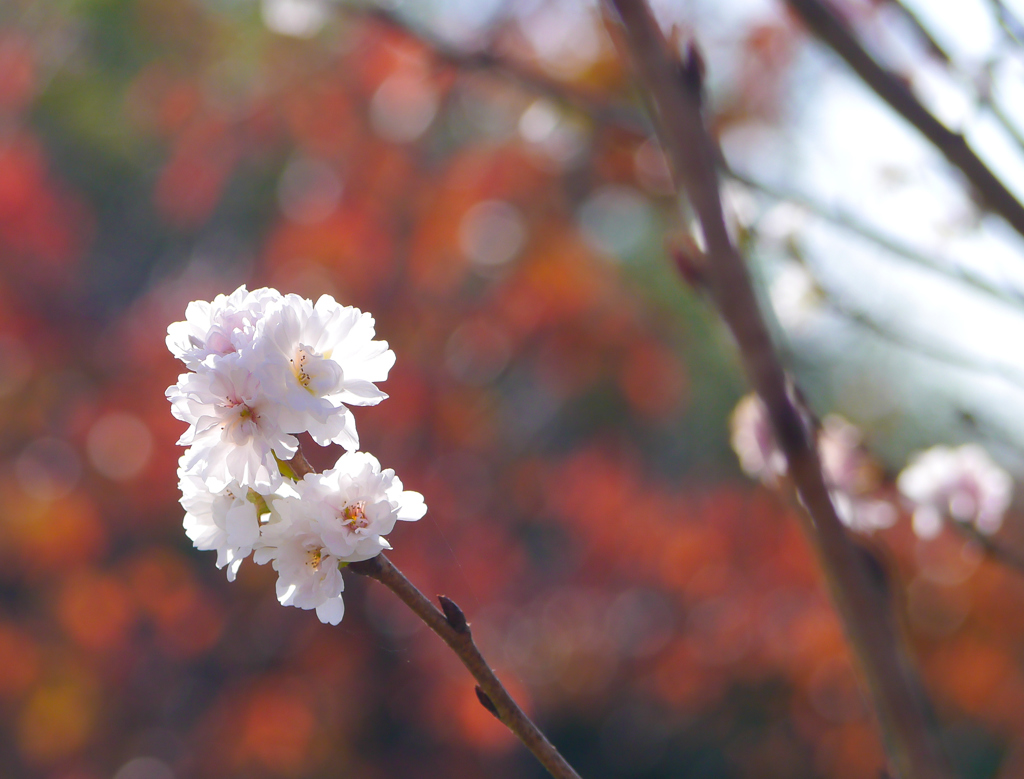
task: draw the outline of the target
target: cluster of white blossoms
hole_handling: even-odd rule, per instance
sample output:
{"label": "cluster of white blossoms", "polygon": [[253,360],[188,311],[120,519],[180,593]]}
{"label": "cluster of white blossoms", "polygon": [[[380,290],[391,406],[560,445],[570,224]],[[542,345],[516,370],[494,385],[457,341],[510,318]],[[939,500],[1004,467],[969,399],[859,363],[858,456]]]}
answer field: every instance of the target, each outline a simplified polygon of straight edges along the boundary
{"label": "cluster of white blossoms", "polygon": [[[188,304],[185,320],[168,326],[167,346],[188,368],[166,392],[174,416],[189,426],[178,442],[189,447],[180,459],[178,472],[185,531],[197,549],[217,552],[217,565],[233,580],[242,561],[251,554],[257,564],[271,563],[278,574],[277,592],[280,603],[315,610],[322,623],[338,624],[343,615],[341,566],[373,557],[390,547],[385,537],[399,520],[416,521],[426,513],[422,495],[406,490],[392,469],[383,470],[374,456],[360,452],[353,414],[347,406],[373,406],[387,397],[374,383],[385,380],[396,358],[385,341],[376,341],[373,317],[324,295],[317,302],[265,288],[249,292],[244,286],[227,296]],[[347,450],[330,470],[296,479],[286,462],[297,453],[299,433],[308,433],[320,446],[336,442]]]}
{"label": "cluster of white blossoms", "polygon": [[[913,529],[920,538],[931,538],[938,534],[946,517],[973,524],[979,532],[990,535],[998,531],[1012,499],[1012,479],[979,445],[966,445],[955,449],[937,446],[916,455],[898,477],[896,486],[913,513]],[[898,515],[896,507],[879,493],[883,482],[881,469],[863,446],[861,433],[856,427],[837,415],[829,415],[823,421],[817,435],[817,445],[824,478],[840,520],[850,528],[862,532],[871,532],[893,525]],[[754,395],[747,395],[737,406],[731,418],[732,444],[744,472],[774,487],[787,473],[786,458],[777,445],[763,403]]]}

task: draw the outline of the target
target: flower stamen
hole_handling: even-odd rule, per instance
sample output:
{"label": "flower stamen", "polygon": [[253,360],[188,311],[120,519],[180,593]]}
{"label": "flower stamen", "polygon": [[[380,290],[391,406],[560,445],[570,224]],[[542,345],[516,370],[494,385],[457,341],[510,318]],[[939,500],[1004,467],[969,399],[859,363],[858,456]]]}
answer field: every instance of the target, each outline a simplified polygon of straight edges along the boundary
{"label": "flower stamen", "polygon": [[370,523],[365,511],[366,501],[359,501],[344,507],[342,514],[343,522],[351,529],[356,530],[366,528]]}

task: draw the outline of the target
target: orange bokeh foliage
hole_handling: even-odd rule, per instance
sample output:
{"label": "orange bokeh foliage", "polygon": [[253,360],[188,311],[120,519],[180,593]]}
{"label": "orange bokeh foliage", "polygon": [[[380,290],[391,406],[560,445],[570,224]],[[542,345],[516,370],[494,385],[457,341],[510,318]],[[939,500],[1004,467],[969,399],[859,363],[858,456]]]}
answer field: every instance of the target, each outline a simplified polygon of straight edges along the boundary
{"label": "orange bokeh foliage", "polygon": [[[472,687],[464,684],[454,675],[444,683],[437,683],[428,701],[427,721],[434,724],[433,730],[440,741],[453,741],[471,744],[484,753],[504,753],[515,747],[516,739],[491,713],[482,707]],[[509,690],[521,705],[525,705],[524,689],[511,684]]]}
{"label": "orange bokeh foliage", "polygon": [[156,210],[171,224],[179,227],[194,227],[207,219],[220,200],[223,189],[237,157],[238,147],[228,134],[239,130],[216,116],[189,123],[185,131],[175,136],[173,152],[161,171],[154,190]]}
{"label": "orange bokeh foliage", "polygon": [[40,672],[41,662],[39,649],[29,632],[24,630],[15,624],[0,624],[0,696],[7,700],[20,697],[36,683]]}
{"label": "orange bokeh foliage", "polygon": [[70,576],[62,583],[57,605],[58,618],[62,626],[77,644],[88,651],[101,651],[114,649],[123,645],[135,620],[134,605],[127,587],[119,578],[85,569]]}
{"label": "orange bokeh foliage", "polygon": [[[324,38],[302,41],[244,27],[232,10],[191,2],[174,8],[148,1],[108,10],[129,38],[89,16],[98,49],[68,63],[72,75],[114,92],[135,145],[105,151],[65,109],[34,102],[62,68],[30,33],[0,26],[0,113],[9,132],[0,143],[0,482],[0,719],[12,737],[0,749],[14,776],[109,777],[133,757],[153,753],[180,777],[531,776],[520,747],[478,702],[462,665],[381,586],[346,573],[346,617],[338,629],[275,602],[273,570],[246,562],[234,584],[183,536],[175,473],[183,424],[171,416],[162,393],[183,368],[162,348],[166,328],[192,299],[208,299],[243,282],[314,296],[327,292],[371,312],[398,356],[381,406],[356,410],[363,445],[427,498],[428,517],[395,529],[393,561],[429,596],[444,592],[463,605],[479,641],[520,702],[568,748],[592,760],[593,777],[618,777],[631,768],[622,712],[654,711],[644,752],[652,775],[695,775],[715,764],[728,777],[874,777],[883,764],[879,739],[794,506],[764,487],[741,482],[725,449],[726,419],[701,403],[734,394],[738,378],[706,360],[708,332],[686,329],[703,314],[683,283],[645,280],[664,257],[615,258],[594,248],[578,212],[590,193],[610,185],[648,192],[651,212],[675,225],[676,211],[658,150],[632,129],[614,129],[554,100],[486,73],[463,73],[414,39],[376,20],[337,18]],[[898,602],[945,722],[968,721],[1012,748],[1024,723],[1024,586],[1014,573],[975,558],[952,533],[922,551],[904,518],[869,546],[886,549]],[[770,121],[797,40],[791,27],[768,24],[735,32],[745,47],[736,91],[718,121]],[[627,72],[603,37],[591,63],[568,76],[513,29],[495,44],[611,107],[626,99]],[[386,134],[373,110],[382,88],[398,79],[405,102],[426,94],[435,110],[415,139]],[[327,171],[336,189],[315,214],[288,208],[286,172],[298,164]],[[110,476],[145,447],[89,434],[111,414],[130,415],[153,440],[146,464],[121,479]],[[147,196],[131,210],[93,179],[132,167],[130,181]],[[466,238],[479,205],[498,204],[509,231]],[[66,471],[36,479],[46,457],[25,458],[40,440],[67,456]],[[84,148],[105,162],[65,176],[56,164]],[[130,258],[112,272],[103,262],[119,250]],[[523,127],[528,110],[552,127]],[[138,271],[133,287],[106,283]],[[309,457],[328,466],[335,450]]]}
{"label": "orange bokeh foliage", "polygon": [[2,518],[3,524],[0,530],[7,539],[8,567],[38,582],[52,575],[54,563],[54,548],[60,548],[60,562],[63,567],[95,562],[107,549],[108,531],[90,497],[81,493],[53,500],[25,495],[17,486],[10,489],[9,513]]}
{"label": "orange bokeh foliage", "polygon": [[33,691],[18,714],[16,737],[21,753],[27,761],[40,767],[49,766],[67,758],[83,747],[95,732],[99,705],[95,680],[85,673],[63,671],[62,675],[45,681]]}
{"label": "orange bokeh foliage", "polygon": [[316,759],[313,748],[313,739],[318,724],[316,715],[307,699],[310,691],[283,682],[265,683],[262,687],[245,695],[240,706],[240,738],[231,751],[233,762],[240,767],[252,766],[276,775],[302,776]]}
{"label": "orange bokeh foliage", "polygon": [[618,378],[625,396],[632,408],[642,416],[657,420],[682,412],[687,400],[687,391],[686,375],[673,352],[658,343],[641,343],[630,346],[619,370]]}
{"label": "orange bokeh foliage", "polygon": [[281,285],[286,287],[289,279],[313,267],[332,277],[342,279],[347,295],[359,299],[367,299],[387,284],[392,274],[393,248],[384,214],[370,201],[359,201],[354,199],[342,202],[336,211],[323,220],[312,224],[298,224],[282,222],[267,241],[266,261]]}

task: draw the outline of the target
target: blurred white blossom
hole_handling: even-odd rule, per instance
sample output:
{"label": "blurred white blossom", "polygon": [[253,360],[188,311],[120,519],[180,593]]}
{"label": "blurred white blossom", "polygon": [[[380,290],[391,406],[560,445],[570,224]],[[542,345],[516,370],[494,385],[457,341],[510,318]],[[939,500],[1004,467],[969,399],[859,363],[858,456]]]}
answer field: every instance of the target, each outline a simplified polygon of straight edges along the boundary
{"label": "blurred white blossom", "polygon": [[[891,526],[897,518],[897,512],[889,502],[871,495],[880,486],[879,468],[863,446],[861,433],[855,426],[837,415],[828,415],[817,435],[817,444],[823,475],[839,519],[849,528],[862,532],[870,532]],[[787,459],[778,446],[766,411],[758,396],[751,394],[741,400],[731,416],[732,444],[744,472],[774,487],[787,472]]]}
{"label": "blurred white blossom", "polygon": [[1012,479],[979,445],[970,444],[955,448],[937,446],[917,454],[899,476],[897,482],[898,489],[914,507],[913,526],[916,533],[923,538],[933,537],[939,533],[943,518],[948,516],[958,521],[973,523],[980,533],[993,534],[999,530],[1012,496]]}
{"label": "blurred white blossom", "polygon": [[752,393],[740,400],[730,417],[731,443],[744,472],[770,486],[775,485],[780,477],[785,475],[787,468],[786,458],[777,445],[766,410],[758,397]]}
{"label": "blurred white blossom", "polygon": [[841,521],[852,529],[864,532],[870,532],[892,526],[897,518],[897,511],[887,500],[871,498],[871,494],[879,487],[881,479],[879,467],[864,447],[860,430],[839,415],[829,414],[823,421],[818,437],[818,450],[823,472],[834,506]]}

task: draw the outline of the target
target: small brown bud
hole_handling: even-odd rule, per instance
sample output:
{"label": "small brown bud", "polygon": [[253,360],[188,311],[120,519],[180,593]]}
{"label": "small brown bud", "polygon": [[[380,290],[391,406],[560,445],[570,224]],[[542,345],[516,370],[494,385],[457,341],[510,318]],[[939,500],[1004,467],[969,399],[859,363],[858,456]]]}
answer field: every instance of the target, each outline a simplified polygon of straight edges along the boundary
{"label": "small brown bud", "polygon": [[496,707],[488,695],[484,692],[480,686],[476,686],[475,691],[478,699],[482,706],[498,719],[500,720],[500,716]]}
{"label": "small brown bud", "polygon": [[466,634],[470,632],[468,623],[464,614],[460,607],[450,599],[443,595],[439,595],[438,598],[443,612],[448,623],[457,633]]}

